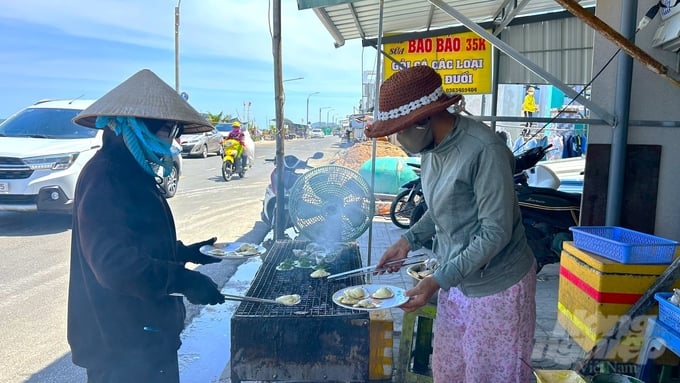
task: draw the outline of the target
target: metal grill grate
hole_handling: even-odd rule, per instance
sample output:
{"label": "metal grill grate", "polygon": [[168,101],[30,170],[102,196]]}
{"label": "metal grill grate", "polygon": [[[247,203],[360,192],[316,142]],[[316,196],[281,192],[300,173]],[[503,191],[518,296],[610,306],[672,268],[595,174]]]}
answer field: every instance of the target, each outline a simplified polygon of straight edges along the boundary
{"label": "metal grill grate", "polygon": [[[331,301],[334,292],[347,286],[362,284],[364,278],[358,277],[337,281],[328,281],[324,278],[310,278],[312,269],[294,269],[287,271],[276,270],[277,266],[286,259],[295,257],[293,249],[304,249],[310,242],[300,241],[277,241],[268,252],[254,278],[247,295],[256,297],[272,299],[282,295],[297,294],[301,296],[300,304],[293,306],[241,302],[231,319],[231,382],[252,381],[339,382],[363,382],[369,379],[369,316],[367,312],[342,308]],[[361,257],[357,244],[343,244],[330,265],[329,271],[334,273],[361,267]]]}
{"label": "metal grill grate", "polygon": [[[286,259],[295,258],[293,249],[304,249],[309,242],[305,241],[277,241],[268,252],[246,295],[261,298],[274,299],[281,295],[298,294],[302,297],[300,304],[293,306],[274,305],[249,302],[242,302],[234,315],[238,316],[278,317],[293,316],[331,316],[360,314],[360,311],[347,309],[333,303],[332,298],[333,293],[343,288],[364,283],[363,277],[358,277],[329,281],[324,278],[310,278],[313,269],[299,268],[285,271],[277,270],[277,266]],[[359,249],[355,242],[341,246],[328,271],[332,273],[340,272],[361,267],[361,259]]]}

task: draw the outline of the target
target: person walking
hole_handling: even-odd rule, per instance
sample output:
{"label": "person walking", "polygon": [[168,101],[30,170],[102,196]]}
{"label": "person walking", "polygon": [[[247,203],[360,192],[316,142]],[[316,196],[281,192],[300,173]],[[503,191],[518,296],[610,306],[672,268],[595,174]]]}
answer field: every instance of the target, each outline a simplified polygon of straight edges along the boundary
{"label": "person walking", "polygon": [[[523,116],[529,118],[533,117],[534,113],[538,112],[538,105],[536,104],[534,96],[535,92],[535,88],[531,86],[527,88],[525,96],[523,101],[522,108]],[[525,124],[526,127],[530,127],[533,125],[529,120]]]}
{"label": "person walking", "polygon": [[[421,180],[424,195],[430,209],[385,251],[375,267],[397,272],[410,251],[417,250],[434,237],[433,251],[440,265],[434,272],[405,293],[410,299],[400,307],[408,313],[425,305],[438,291],[437,312],[434,324],[432,366],[434,381],[438,383],[476,383],[483,382],[524,383],[530,381],[532,370],[524,364],[531,363],[535,326],[536,263],[525,236],[513,181],[514,158],[505,143],[486,125],[446,109],[462,100],[462,95],[449,96],[443,93],[441,76],[429,66],[416,66],[399,71],[385,81],[380,90],[378,119],[365,133],[372,138],[396,134],[397,141],[409,152],[421,154]],[[384,265],[391,261],[398,261],[396,265]]]}
{"label": "person walking", "polygon": [[212,130],[212,126],[170,87],[149,70],[142,70],[110,91],[74,118],[74,122],[87,127],[104,130],[102,147],[84,167],[78,179],[74,201],[68,298],[67,338],[71,349],[73,363],[87,370],[88,383],[119,383],[124,382],[179,383],[179,370],[177,356],[185,318],[185,308],[182,295],[194,304],[211,305],[225,302],[224,297],[213,280],[200,272],[186,268],[184,263],[204,264],[218,262],[218,258],[203,255],[199,250],[201,246],[215,243],[216,237],[189,246],[178,240],[172,212],[164,196],[161,175],[168,175],[172,166],[172,140],[183,133],[199,133]]}

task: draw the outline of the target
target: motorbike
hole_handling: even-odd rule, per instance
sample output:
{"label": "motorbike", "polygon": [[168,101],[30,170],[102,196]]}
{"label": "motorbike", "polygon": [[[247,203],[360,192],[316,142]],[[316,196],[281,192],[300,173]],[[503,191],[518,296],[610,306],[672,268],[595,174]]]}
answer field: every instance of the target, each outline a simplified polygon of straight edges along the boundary
{"label": "motorbike", "polygon": [[[289,191],[297,180],[304,172],[312,167],[308,165],[308,160],[316,160],[323,157],[323,152],[316,152],[305,160],[300,159],[294,155],[285,155],[283,159],[283,180],[284,206],[286,221],[284,224],[284,229],[292,227],[292,223],[289,217],[287,206],[289,194]],[[273,229],[275,225],[276,207],[276,196],[279,190],[277,190],[278,184],[277,170],[275,166],[270,176],[270,184],[266,187],[261,215],[261,219]],[[265,159],[266,162],[275,163],[275,159]]]}
{"label": "motorbike", "polygon": [[420,177],[420,164],[412,163],[407,163],[407,165],[413,167],[418,177],[408,182],[401,186],[402,191],[399,192],[392,201],[390,205],[389,215],[392,222],[398,227],[404,229],[408,229],[410,226],[411,217],[414,209],[423,199]]}
{"label": "motorbike", "polygon": [[[544,178],[544,183],[551,187],[535,186],[531,184],[532,171],[537,174],[536,165],[543,157],[551,145],[536,147],[528,150],[516,157],[515,166],[515,187],[528,243],[533,252],[537,262],[537,273],[546,265],[559,262],[563,242],[574,240],[569,228],[579,224],[580,216],[581,195],[577,193],[570,193],[557,190],[559,179],[554,173]],[[537,172],[545,172],[545,168]]]}
{"label": "motorbike", "polygon": [[[559,178],[546,167],[537,171],[537,164],[545,155],[552,145],[534,147],[515,157],[515,188],[522,217],[522,221],[529,246],[532,250],[536,259],[538,272],[546,265],[559,262],[563,241],[571,241],[573,238],[569,227],[579,225],[581,197],[580,193],[571,193],[560,191],[556,189],[559,185]],[[421,198],[412,211],[409,225],[412,225],[420,219],[427,209],[426,199]],[[533,186],[537,184],[550,186]]]}
{"label": "motorbike", "polygon": [[240,178],[244,178],[247,166],[243,166],[241,155],[242,155],[244,148],[238,140],[233,138],[223,140],[223,153],[222,166],[221,168],[223,177],[225,181],[230,181],[236,172]]}

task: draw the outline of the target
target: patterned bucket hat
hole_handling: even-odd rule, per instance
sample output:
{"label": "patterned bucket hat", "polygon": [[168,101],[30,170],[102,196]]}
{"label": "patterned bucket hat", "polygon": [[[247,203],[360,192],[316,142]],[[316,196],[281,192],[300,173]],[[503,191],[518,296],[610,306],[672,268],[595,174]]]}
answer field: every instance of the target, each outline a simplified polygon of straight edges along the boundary
{"label": "patterned bucket hat", "polygon": [[386,136],[400,131],[411,126],[417,122],[445,109],[454,104],[458,103],[463,97],[459,93],[449,97],[443,92],[441,76],[433,69],[427,66],[414,66],[397,72],[385,81],[380,88],[379,101],[379,111],[373,124],[366,129],[366,136],[370,138]]}

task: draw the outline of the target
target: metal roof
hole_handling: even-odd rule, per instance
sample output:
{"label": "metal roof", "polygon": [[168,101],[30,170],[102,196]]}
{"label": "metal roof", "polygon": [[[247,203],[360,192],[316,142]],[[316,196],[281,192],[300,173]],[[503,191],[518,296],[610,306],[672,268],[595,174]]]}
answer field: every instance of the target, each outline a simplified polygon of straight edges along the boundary
{"label": "metal roof", "polygon": [[[299,10],[312,8],[333,38],[336,46],[342,46],[346,40],[378,38],[380,28],[380,0],[297,0]],[[384,0],[383,7],[382,28],[383,36],[387,35],[431,30],[464,25],[427,0]],[[468,19],[477,23],[493,22],[495,26],[508,25],[514,18],[532,16],[564,11],[563,7],[552,0],[441,0],[447,5],[454,8]],[[582,0],[579,5],[586,7],[595,6],[596,0]]]}

